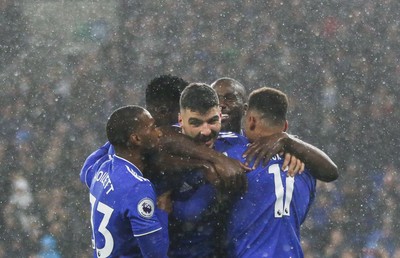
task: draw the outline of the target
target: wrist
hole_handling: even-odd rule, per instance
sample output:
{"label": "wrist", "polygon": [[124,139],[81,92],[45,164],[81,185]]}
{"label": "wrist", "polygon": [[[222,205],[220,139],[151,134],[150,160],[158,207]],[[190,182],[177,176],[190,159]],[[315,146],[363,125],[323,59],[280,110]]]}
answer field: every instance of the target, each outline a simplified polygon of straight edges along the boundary
{"label": "wrist", "polygon": [[209,155],[209,159],[207,161],[211,163],[211,164],[215,164],[216,163],[221,162],[221,158],[224,159],[222,158],[227,158],[227,156],[221,153],[214,151],[216,152],[212,154],[214,155]]}
{"label": "wrist", "polygon": [[284,151],[288,150],[288,149],[290,146],[291,141],[290,137],[286,132],[282,132],[279,139],[276,141],[280,142],[281,145],[284,150]]}
{"label": "wrist", "polygon": [[293,147],[296,141],[294,137],[293,136],[286,133],[285,134],[285,135],[281,140],[283,144],[284,151],[287,152],[292,153],[293,151]]}

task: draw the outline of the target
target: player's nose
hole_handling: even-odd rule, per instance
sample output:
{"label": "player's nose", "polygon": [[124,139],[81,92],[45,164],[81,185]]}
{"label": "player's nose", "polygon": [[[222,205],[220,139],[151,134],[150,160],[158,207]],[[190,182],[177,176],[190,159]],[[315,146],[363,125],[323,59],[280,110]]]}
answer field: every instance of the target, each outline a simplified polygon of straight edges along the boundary
{"label": "player's nose", "polygon": [[204,123],[202,127],[200,132],[202,136],[203,135],[206,136],[210,135],[212,131],[211,130],[210,125],[208,123]]}

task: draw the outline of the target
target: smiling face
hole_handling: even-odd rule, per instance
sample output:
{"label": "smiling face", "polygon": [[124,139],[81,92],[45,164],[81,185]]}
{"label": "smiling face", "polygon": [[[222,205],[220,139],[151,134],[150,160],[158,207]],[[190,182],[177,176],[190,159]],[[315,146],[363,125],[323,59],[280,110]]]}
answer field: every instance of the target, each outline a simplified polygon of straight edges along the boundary
{"label": "smiling face", "polygon": [[204,144],[208,147],[212,148],[216,140],[221,129],[221,113],[219,107],[213,107],[203,114],[186,109],[181,109],[181,113],[179,115],[179,121],[182,128],[182,132],[187,135],[194,139],[195,143]]}
{"label": "smiling face", "polygon": [[222,131],[230,131],[240,133],[242,116],[243,116],[245,107],[245,91],[242,85],[233,80],[229,79],[221,79],[216,82],[212,85],[213,89],[217,92],[221,109],[222,115]]}

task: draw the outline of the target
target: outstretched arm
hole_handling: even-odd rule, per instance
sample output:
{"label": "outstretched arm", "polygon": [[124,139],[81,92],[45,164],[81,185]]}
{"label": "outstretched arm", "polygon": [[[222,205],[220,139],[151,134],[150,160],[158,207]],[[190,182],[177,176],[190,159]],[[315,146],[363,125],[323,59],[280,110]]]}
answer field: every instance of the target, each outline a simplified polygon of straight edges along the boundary
{"label": "outstretched arm", "polygon": [[[273,155],[283,152],[285,153],[289,153],[302,161],[309,169],[312,175],[317,179],[326,182],[330,182],[336,180],[338,177],[338,170],[336,164],[321,150],[316,147],[301,140],[296,137],[283,132],[266,137],[261,137],[255,142],[251,144],[244,154],[244,156],[248,162],[255,161],[255,165],[258,165],[262,160],[265,165]],[[288,160],[285,160],[284,166],[288,164]]]}
{"label": "outstretched arm", "polygon": [[196,160],[204,160],[212,164],[220,180],[220,187],[228,191],[237,192],[245,192],[247,187],[247,179],[244,172],[249,169],[238,161],[227,157],[221,153],[215,151],[203,145],[196,144],[192,139],[187,136],[172,130],[163,130],[163,136],[161,139],[161,146],[162,152],[164,152],[174,156],[185,157],[189,157]]}
{"label": "outstretched arm", "polygon": [[189,157],[177,156],[164,152],[160,152],[152,161],[148,167],[146,167],[146,175],[152,180],[163,180],[169,185],[174,185],[175,183],[180,181],[181,176],[189,171],[198,170],[202,171],[204,175],[208,182],[218,188],[221,184],[221,180],[216,171],[213,164],[205,160],[196,159]]}

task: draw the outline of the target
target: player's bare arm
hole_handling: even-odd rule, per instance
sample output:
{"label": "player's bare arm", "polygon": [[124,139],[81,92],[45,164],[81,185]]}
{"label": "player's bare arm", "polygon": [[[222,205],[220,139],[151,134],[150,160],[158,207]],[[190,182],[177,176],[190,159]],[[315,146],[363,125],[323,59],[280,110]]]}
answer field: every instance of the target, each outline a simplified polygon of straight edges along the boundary
{"label": "player's bare arm", "polygon": [[265,167],[269,161],[273,156],[277,154],[284,155],[284,162],[282,166],[282,170],[287,170],[288,175],[293,176],[304,171],[305,165],[302,161],[295,156],[288,152],[284,153],[284,143],[283,138],[288,136],[284,133],[277,133],[269,136],[259,137],[256,142],[252,143],[244,154],[243,156],[246,158],[246,165],[247,165],[254,161],[252,168],[255,169],[261,162]]}
{"label": "player's bare arm", "polygon": [[165,176],[165,181],[166,179],[171,186],[175,181],[179,181],[182,174],[190,171],[198,169],[202,171],[205,177],[209,183],[217,187],[219,187],[221,183],[220,177],[219,177],[213,164],[208,161],[204,160],[195,159],[188,156],[178,156],[170,154],[165,152],[160,152],[157,159],[152,162],[151,167],[147,168],[147,171],[151,174],[151,178],[156,178],[160,176],[160,174]]}
{"label": "player's bare arm", "polygon": [[316,147],[301,140],[294,136],[284,132],[280,132],[269,136],[260,137],[256,142],[252,143],[244,154],[244,156],[248,162],[255,160],[255,165],[258,165],[261,161],[265,165],[272,156],[278,153],[291,154],[289,155],[285,155],[285,161],[282,167],[289,166],[289,170],[292,175],[297,169],[304,170],[301,164],[298,163],[298,158],[307,166],[314,177],[325,182],[330,182],[336,180],[338,177],[338,170],[336,164],[321,150]]}
{"label": "player's bare arm", "polygon": [[165,133],[161,141],[162,151],[174,155],[174,156],[189,157],[196,160],[204,160],[212,164],[220,180],[220,187],[233,192],[246,192],[247,180],[244,172],[251,169],[242,164],[238,161],[227,157],[221,153],[219,153],[205,146],[194,143],[190,137],[171,131]]}

